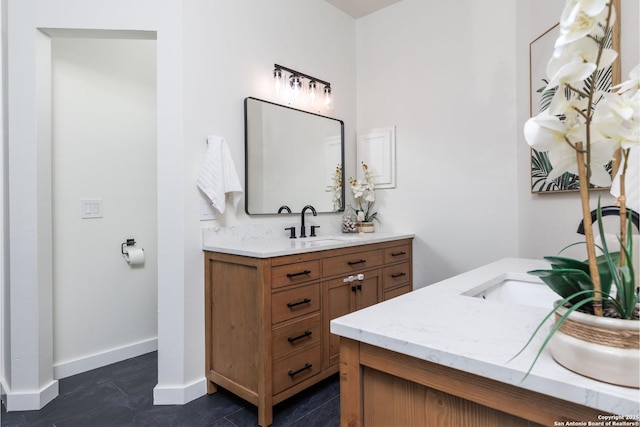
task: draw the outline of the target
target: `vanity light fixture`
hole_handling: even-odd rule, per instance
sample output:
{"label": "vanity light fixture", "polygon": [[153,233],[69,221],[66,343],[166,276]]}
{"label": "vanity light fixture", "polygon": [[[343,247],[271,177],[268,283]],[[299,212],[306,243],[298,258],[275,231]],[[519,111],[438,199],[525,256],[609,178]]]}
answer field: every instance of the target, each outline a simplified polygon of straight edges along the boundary
{"label": "vanity light fixture", "polygon": [[[313,110],[317,107],[316,102],[318,97],[319,85],[323,85],[324,102],[318,103],[322,105],[323,109],[328,110],[332,109],[332,92],[330,83],[317,78],[281,65],[275,64],[273,74],[276,94],[279,98],[289,102],[291,101],[308,104]],[[282,86],[285,79],[285,72],[288,73],[288,89]],[[305,80],[309,82],[306,85]],[[301,96],[304,92],[305,96]]]}

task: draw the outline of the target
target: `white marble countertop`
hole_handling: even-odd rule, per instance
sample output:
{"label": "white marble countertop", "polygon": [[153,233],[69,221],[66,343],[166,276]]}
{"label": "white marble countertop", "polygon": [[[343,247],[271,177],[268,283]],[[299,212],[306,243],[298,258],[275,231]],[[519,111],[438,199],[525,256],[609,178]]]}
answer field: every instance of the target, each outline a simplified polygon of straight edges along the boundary
{"label": "white marble countertop", "polygon": [[640,390],[595,381],[571,372],[554,361],[546,348],[528,377],[522,381],[543,339],[543,334],[539,334],[529,347],[516,359],[509,361],[522,347],[549,310],[545,308],[509,304],[461,295],[508,272],[518,274],[529,280],[535,280],[525,272],[532,269],[550,267],[545,261],[507,258],[350,314],[331,321],[331,332],[341,336],[513,385],[618,415],[640,415]]}
{"label": "white marble countertop", "polygon": [[323,235],[312,237],[291,239],[284,237],[274,237],[259,235],[218,236],[212,233],[204,233],[203,234],[203,250],[260,258],[264,258],[310,252],[339,248],[411,238],[414,238],[413,234],[386,233],[382,232],[345,234]]}

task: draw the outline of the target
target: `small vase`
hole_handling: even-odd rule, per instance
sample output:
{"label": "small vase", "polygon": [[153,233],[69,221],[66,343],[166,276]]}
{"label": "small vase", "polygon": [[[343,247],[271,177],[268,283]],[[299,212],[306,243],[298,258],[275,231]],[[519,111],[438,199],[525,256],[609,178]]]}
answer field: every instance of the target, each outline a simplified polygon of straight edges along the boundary
{"label": "small vase", "polygon": [[342,217],[342,233],[355,233],[358,231],[357,228],[358,221],[353,209],[350,204],[348,204]]}
{"label": "small vase", "polygon": [[372,222],[358,222],[358,232],[361,233],[371,233],[375,231],[374,223]]}
{"label": "small vase", "polygon": [[[549,344],[550,351],[554,359],[563,366],[581,375],[605,382],[628,387],[640,388],[640,350],[639,345],[640,321],[602,317],[575,311],[571,314],[554,334]],[[556,301],[556,322],[568,310]]]}

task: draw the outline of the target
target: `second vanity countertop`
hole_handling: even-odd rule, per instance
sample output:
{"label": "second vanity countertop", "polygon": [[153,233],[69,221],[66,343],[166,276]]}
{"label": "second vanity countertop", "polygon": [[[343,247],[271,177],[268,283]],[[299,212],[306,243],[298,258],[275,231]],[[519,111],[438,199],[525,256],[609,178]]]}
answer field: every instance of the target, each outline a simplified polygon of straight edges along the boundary
{"label": "second vanity countertop", "polygon": [[640,390],[603,383],[571,372],[554,361],[546,348],[528,378],[522,381],[542,341],[542,334],[518,357],[508,362],[520,349],[550,309],[517,304],[508,304],[467,296],[477,288],[509,273],[511,279],[532,280],[532,276],[526,274],[527,270],[549,267],[545,261],[508,258],[485,266],[347,315],[331,321],[331,333],[400,353],[538,392],[614,414],[636,416],[640,415]]}
{"label": "second vanity countertop", "polygon": [[266,258],[347,247],[405,239],[414,237],[414,234],[402,234],[396,233],[374,232],[375,233],[341,234],[292,239],[284,237],[266,237],[260,236],[226,237],[216,236],[209,233],[203,233],[203,250],[259,258]]}

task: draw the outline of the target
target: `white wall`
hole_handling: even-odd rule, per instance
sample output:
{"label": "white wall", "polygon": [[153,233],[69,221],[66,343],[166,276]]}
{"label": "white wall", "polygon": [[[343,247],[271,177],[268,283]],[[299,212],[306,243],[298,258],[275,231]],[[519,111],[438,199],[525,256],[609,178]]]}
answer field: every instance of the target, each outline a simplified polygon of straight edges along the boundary
{"label": "white wall", "polygon": [[397,188],[377,191],[376,207],[384,230],[416,233],[414,248],[414,286],[421,287],[500,258],[518,255],[516,172],[515,78],[514,3],[509,0],[437,2],[405,0],[357,21],[357,125],[359,131],[396,125]]}
{"label": "white wall", "polygon": [[[61,378],[157,349],[156,123],[156,40],[141,40],[53,37],[52,42],[52,107],[53,281],[53,348],[54,378]],[[145,263],[141,266],[130,267],[122,257],[120,245],[128,238],[136,238],[137,246],[145,249]],[[80,200],[102,199],[104,213],[102,218],[81,219]]]}
{"label": "white wall", "polygon": [[[244,213],[244,200],[235,211],[229,207],[216,221],[199,221],[198,207],[202,196],[196,186],[197,177],[206,147],[205,137],[210,134],[223,136],[228,143],[238,173],[244,185],[244,126],[243,107],[244,97],[251,96],[277,102],[273,88],[273,64],[277,63],[330,82],[333,89],[335,105],[333,116],[345,121],[345,135],[350,146],[355,148],[355,21],[323,0],[304,1],[294,0],[217,0],[190,0],[184,2],[184,53],[185,181],[184,186],[185,238],[185,271],[189,278],[185,282],[185,324],[190,326],[183,349],[189,353],[188,375],[194,381],[202,380],[204,365],[204,333],[203,294],[204,272],[202,248],[202,227],[248,225],[299,224],[299,216],[249,216]],[[355,163],[354,151],[345,161],[349,166]],[[340,219],[340,215],[328,214],[323,217]]]}
{"label": "white wall", "polygon": [[184,292],[185,277],[184,260],[184,214],[183,205],[184,159],[182,141],[182,2],[172,0],[102,1],[50,0],[8,0],[8,108],[11,112],[8,122],[9,179],[9,246],[9,281],[3,284],[5,291],[9,286],[10,308],[4,327],[10,341],[5,356],[11,359],[4,378],[8,410],[38,409],[57,395],[57,383],[53,378],[51,251],[51,195],[47,145],[50,114],[46,88],[48,63],[50,65],[50,39],[37,28],[127,30],[143,30],[157,33],[157,154],[158,290],[158,312],[159,358],[158,385],[154,391],[154,399],[182,403],[204,392],[204,380],[194,388],[185,382],[188,361],[192,353],[185,351]]}
{"label": "white wall", "polygon": [[[38,113],[38,99],[34,96],[38,55],[34,38],[38,28],[66,28],[148,30],[157,32],[158,72],[158,333],[159,361],[158,384],[154,390],[154,404],[183,403],[204,394],[204,332],[202,227],[210,224],[199,222],[200,195],[196,187],[196,178],[204,151],[206,134],[214,133],[224,136],[230,145],[239,173],[243,176],[243,98],[250,95],[273,100],[271,73],[276,62],[332,82],[335,104],[334,115],[348,123],[345,130],[350,144],[354,148],[355,98],[355,24],[353,19],[321,0],[301,3],[293,0],[267,2],[255,0],[245,2],[192,0],[159,2],[155,0],[117,1],[97,0],[90,2],[74,0],[9,0],[9,75],[11,92],[7,102],[12,113],[8,143],[12,155],[10,173],[12,222],[10,229],[11,259],[11,278],[4,289],[11,288],[11,308],[5,328],[10,338],[10,369],[5,376],[10,410],[37,409],[57,395],[57,384],[52,378],[52,345],[47,325],[51,323],[51,288],[47,282],[38,280],[37,275],[47,276],[48,261],[36,258],[40,247],[46,248],[51,232],[46,225],[47,197],[38,186],[44,176],[34,161],[39,155],[32,128],[46,123]],[[273,218],[250,219],[240,206],[213,223],[218,226],[248,223],[273,224]],[[346,162],[356,163],[353,149]],[[275,221],[289,221],[293,218],[279,218]]]}
{"label": "white wall", "polygon": [[[529,0],[517,2],[516,16],[517,90],[517,162],[519,170],[517,176],[519,200],[518,206],[519,220],[519,253],[521,257],[536,258],[556,254],[567,245],[585,239],[575,232],[582,217],[581,207],[578,192],[545,194],[531,194],[530,189],[530,150],[523,137],[522,128],[529,115],[529,43],[558,22],[564,3],[553,0]],[[639,3],[635,0],[621,0],[621,68],[623,81],[628,78],[628,73],[639,60]],[[613,200],[608,191],[593,191],[591,197],[591,207],[596,208],[598,196],[602,196],[602,206],[612,204]],[[566,255],[586,258],[583,251],[577,250]]]}

